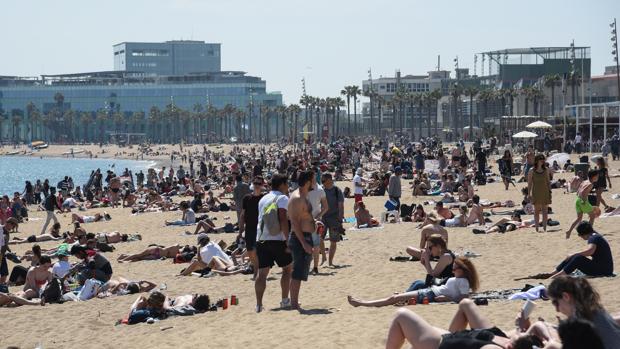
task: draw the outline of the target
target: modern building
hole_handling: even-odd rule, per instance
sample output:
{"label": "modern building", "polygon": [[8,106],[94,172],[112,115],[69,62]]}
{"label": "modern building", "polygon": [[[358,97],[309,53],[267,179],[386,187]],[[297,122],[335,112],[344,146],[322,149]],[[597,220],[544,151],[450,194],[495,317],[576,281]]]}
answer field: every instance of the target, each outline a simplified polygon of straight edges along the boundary
{"label": "modern building", "polygon": [[135,42],[125,42],[114,45],[114,71],[139,71],[149,75],[183,75],[210,72],[219,72],[221,68],[221,43],[206,43],[202,41],[168,41],[161,43]]}
{"label": "modern building", "polygon": [[[208,44],[196,41],[171,41],[164,43],[123,43],[114,46],[114,58],[115,70],[85,73],[46,75],[35,77],[0,76],[0,140],[26,140],[43,137],[47,140],[59,140],[61,130],[56,129],[49,133],[50,115],[79,115],[85,126],[85,139],[95,132],[95,121],[100,114],[107,115],[109,119],[104,126],[108,132],[119,131],[111,120],[113,115],[119,115],[125,125],[129,119],[139,124],[134,132],[147,132],[148,117],[153,107],[162,112],[169,106],[192,112],[197,108],[205,110],[210,106],[221,110],[228,105],[245,114],[246,123],[242,128],[247,128],[260,114],[261,107],[274,107],[282,104],[282,95],[278,92],[268,92],[266,80],[238,71],[220,71],[220,44]],[[30,122],[30,113],[33,107],[40,116],[37,124]],[[202,129],[191,131],[211,133],[215,131]],[[142,115],[142,120],[134,120],[132,115]]]}

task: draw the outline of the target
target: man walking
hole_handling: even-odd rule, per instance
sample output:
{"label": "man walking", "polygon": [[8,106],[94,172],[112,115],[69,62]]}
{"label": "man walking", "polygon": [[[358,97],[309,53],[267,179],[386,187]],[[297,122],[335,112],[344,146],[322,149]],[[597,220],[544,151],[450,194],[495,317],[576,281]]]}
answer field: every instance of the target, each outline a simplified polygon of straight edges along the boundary
{"label": "man walking", "polygon": [[46,215],[46,220],[41,231],[41,235],[45,234],[48,226],[51,220],[53,219],[54,223],[58,223],[58,220],[55,214],[55,209],[61,210],[61,208],[58,204],[56,197],[56,187],[50,187],[50,191],[49,195],[45,198],[44,205],[43,205],[46,211],[47,217]]}
{"label": "man walking", "polygon": [[261,199],[258,204],[258,213],[257,236],[256,253],[258,258],[259,268],[258,275],[255,282],[256,303],[256,312],[261,312],[263,308],[263,297],[266,287],[266,280],[274,263],[282,268],[281,285],[282,296],[281,307],[290,307],[291,302],[288,297],[289,293],[292,267],[292,256],[288,249],[287,243],[289,236],[289,227],[287,215],[288,201],[288,184],[286,175],[276,174],[271,178],[271,186],[272,190]]}
{"label": "man walking", "polygon": [[401,168],[397,165],[394,169],[394,173],[390,176],[388,184],[388,193],[389,199],[396,202],[396,211],[400,210],[401,185],[400,179],[402,172]]}
{"label": "man walking", "polygon": [[[337,244],[341,239],[341,235],[343,231],[342,223],[344,216],[344,196],[340,188],[334,185],[333,179],[330,173],[323,174],[323,188],[325,192],[328,209],[322,217],[326,229],[329,233],[329,238],[330,244],[328,262],[330,267],[337,267],[332,263],[336,252]],[[324,243],[322,238],[321,241],[321,248],[324,252]]]}
{"label": "man walking", "polygon": [[316,222],[312,215],[312,208],[308,200],[308,192],[311,187],[314,174],[311,170],[307,170],[300,173],[298,177],[298,189],[294,191],[291,195],[288,207],[288,214],[292,227],[292,232],[288,240],[293,259],[293,270],[290,284],[291,306],[292,309],[299,309],[299,296],[301,281],[307,281],[310,264],[312,260],[313,243],[312,234],[316,228]]}
{"label": "man walking", "polygon": [[245,196],[242,201],[240,218],[239,223],[239,238],[243,233],[245,236],[246,248],[248,256],[254,272],[253,280],[255,280],[257,276],[259,267],[258,259],[256,253],[257,228],[259,211],[258,207],[259,203],[263,196],[262,189],[264,185],[262,177],[258,176],[253,179],[253,192]]}

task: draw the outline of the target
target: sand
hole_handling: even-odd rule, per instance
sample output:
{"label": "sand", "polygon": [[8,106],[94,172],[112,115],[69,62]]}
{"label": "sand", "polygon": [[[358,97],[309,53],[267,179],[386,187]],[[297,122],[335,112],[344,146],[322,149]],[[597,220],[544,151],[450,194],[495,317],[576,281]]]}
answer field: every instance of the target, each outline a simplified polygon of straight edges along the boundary
{"label": "sand", "polygon": [[[24,348],[30,348],[41,342],[45,348],[174,348],[204,347],[237,348],[304,347],[327,348],[376,348],[384,346],[387,329],[397,308],[392,306],[381,308],[354,308],[347,303],[346,296],[352,295],[363,298],[378,298],[406,289],[413,280],[425,278],[424,268],[417,262],[390,262],[388,257],[403,254],[406,245],[418,245],[420,232],[414,223],[387,224],[383,230],[347,231],[346,240],[339,243],[335,262],[343,267],[339,269],[320,268],[320,274],[302,285],[300,300],[307,313],[277,310],[280,299],[279,270],[274,269],[267,285],[264,303],[266,310],[259,314],[254,313],[254,284],[247,275],[204,278],[175,276],[184,266],[166,260],[121,264],[114,262],[119,254],[139,252],[149,244],[194,244],[195,236],[182,236],[185,227],[164,227],[163,221],[180,217],[178,212],[150,213],[133,216],[128,209],[107,209],[114,219],[110,221],[84,225],[91,232],[119,230],[126,233],[141,233],[143,241],[117,244],[117,251],[105,255],[112,261],[115,275],[167,284],[167,293],[172,296],[190,293],[208,293],[214,300],[234,294],[240,299],[239,306],[189,317],[175,317],[151,325],[115,326],[116,321],[126,315],[135,296],[126,296],[41,307],[0,308],[2,323],[0,347],[14,345]],[[514,278],[551,270],[570,253],[585,248],[585,243],[574,233],[570,240],[564,239],[564,231],[574,218],[574,194],[563,194],[561,190],[553,190],[553,219],[561,222],[560,227],[552,227],[548,233],[536,233],[533,228],[503,234],[473,235],[470,228],[449,228],[450,248],[455,251],[470,250],[482,255],[473,261],[479,270],[482,290],[521,288],[527,283],[536,284],[539,280],[513,281]],[[518,301],[492,301],[482,309],[494,324],[505,330],[512,329],[514,318],[522,303]],[[456,308],[455,303],[408,306],[437,326],[446,328]],[[619,278],[601,278],[591,280],[601,294],[603,303],[610,312],[620,312]],[[478,194],[484,199],[521,201],[520,185],[505,192],[501,183],[477,187]],[[619,237],[616,231],[620,218],[597,219],[596,229],[608,239],[616,261],[620,261]],[[557,314],[550,302],[539,301],[533,315],[555,323]],[[20,225],[21,237],[40,232],[43,220],[34,220]],[[378,217],[387,197],[364,198],[370,211]],[[431,198],[425,197],[412,198],[407,180],[403,180],[403,203],[420,203]],[[234,212],[213,213],[219,225],[234,220]],[[211,237],[231,242],[236,234],[219,234]],[[617,206],[619,202],[611,199],[614,188],[603,195],[610,205]],[[346,217],[352,216],[352,198],[345,201]],[[70,216],[59,216],[64,230],[69,228]],[[618,173],[619,162],[610,162],[610,174]],[[66,151],[54,146],[45,153],[53,154]],[[30,245],[18,245],[14,250],[21,253]],[[43,212],[31,212],[32,217],[43,218]],[[44,248],[54,247],[54,242],[41,243]],[[615,188],[620,185],[619,179],[612,179]],[[338,183],[343,188],[351,183]]]}

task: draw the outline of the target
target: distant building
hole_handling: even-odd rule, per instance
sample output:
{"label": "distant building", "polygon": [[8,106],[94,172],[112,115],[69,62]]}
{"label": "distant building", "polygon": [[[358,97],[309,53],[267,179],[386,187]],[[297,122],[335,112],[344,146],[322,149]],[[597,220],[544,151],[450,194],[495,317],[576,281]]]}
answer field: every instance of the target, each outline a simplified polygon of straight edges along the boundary
{"label": "distant building", "polygon": [[[65,133],[59,125],[60,120],[50,121],[50,115],[65,114],[70,111],[79,116],[80,123],[84,123],[84,133],[88,136],[95,133],[97,115],[104,113],[110,119],[115,115],[136,124],[135,132],[146,132],[149,114],[153,106],[162,111],[169,105],[191,112],[199,104],[203,110],[210,106],[221,109],[229,104],[246,114],[247,123],[255,123],[261,106],[274,107],[282,104],[282,95],[278,92],[268,92],[266,80],[238,71],[221,71],[220,44],[208,44],[201,41],[170,41],[163,43],[123,43],[114,45],[114,71],[105,71],[81,73],[48,75],[32,77],[0,76],[0,117],[10,122],[0,122],[0,141],[9,139],[26,140],[33,138],[43,138],[56,141]],[[27,106],[31,103],[40,115],[37,125],[31,123]],[[107,130],[119,130],[109,119],[104,126]],[[141,120],[135,120],[132,116],[139,112],[145,113]]]}
{"label": "distant building", "polygon": [[150,75],[184,75],[209,72],[219,72],[221,68],[221,58],[220,51],[221,43],[206,43],[202,41],[168,41],[161,43],[135,42],[125,42],[114,45],[114,71],[140,71]]}

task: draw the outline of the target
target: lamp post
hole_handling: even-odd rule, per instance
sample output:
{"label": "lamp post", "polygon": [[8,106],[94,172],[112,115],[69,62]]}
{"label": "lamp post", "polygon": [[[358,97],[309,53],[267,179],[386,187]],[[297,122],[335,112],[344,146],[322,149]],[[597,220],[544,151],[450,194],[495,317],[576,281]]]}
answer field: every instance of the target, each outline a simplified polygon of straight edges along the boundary
{"label": "lamp post", "polygon": [[614,22],[609,25],[612,29],[611,33],[612,35],[611,39],[612,43],[612,48],[613,48],[612,52],[611,52],[616,64],[616,73],[617,79],[618,95],[617,99],[620,103],[620,70],[618,50],[617,29],[617,25],[616,18],[614,18]]}

